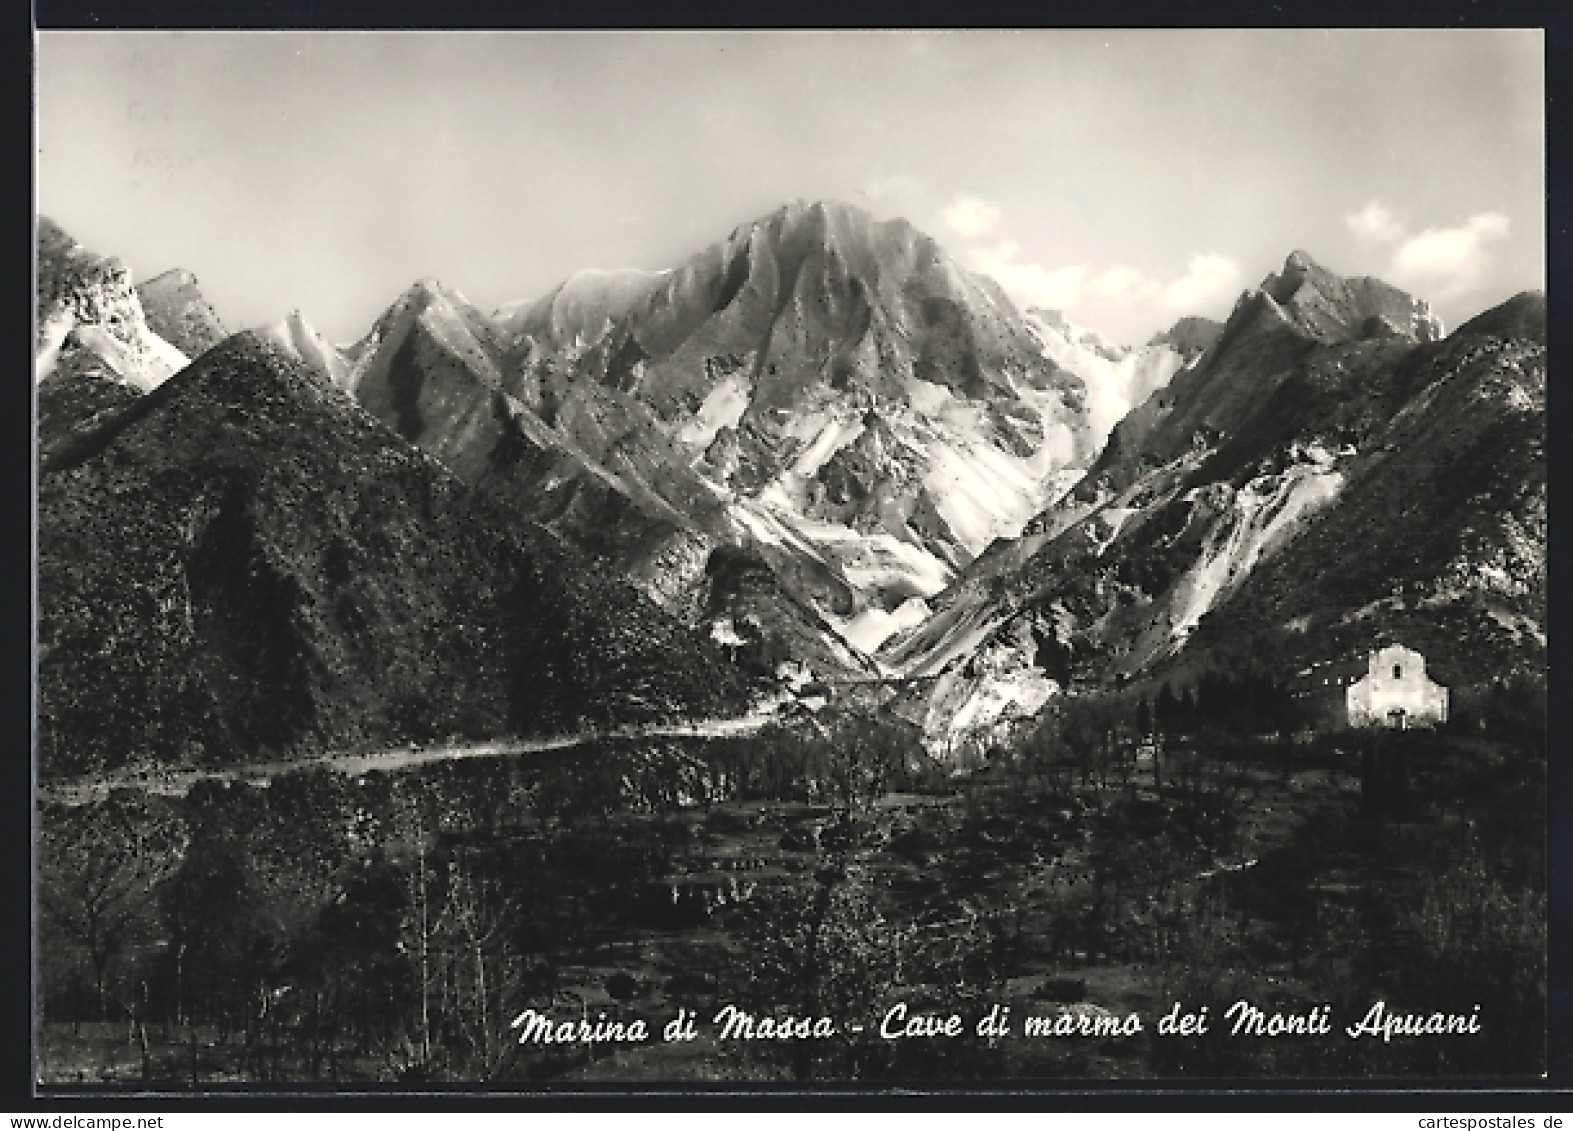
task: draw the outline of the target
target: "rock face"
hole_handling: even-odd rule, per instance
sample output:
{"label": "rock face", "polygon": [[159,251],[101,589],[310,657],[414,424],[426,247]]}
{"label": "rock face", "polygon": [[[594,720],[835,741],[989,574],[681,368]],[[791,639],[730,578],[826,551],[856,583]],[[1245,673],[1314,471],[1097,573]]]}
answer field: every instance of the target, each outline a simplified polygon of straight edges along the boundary
{"label": "rock face", "polygon": [[[898,670],[934,681],[919,707],[935,748],[988,739],[992,729],[1068,686],[1147,676],[1178,664],[1284,669],[1367,646],[1374,635],[1397,633],[1463,679],[1544,660],[1544,299],[1525,294],[1443,338],[1420,302],[1373,280],[1339,280],[1296,252],[1282,271],[1243,297],[1213,345],[1116,425],[1101,456],[1075,488],[1030,523],[1021,538],[996,545],[934,601],[935,616],[887,644],[883,659]],[[1373,316],[1388,329],[1369,333]]]}
{"label": "rock face", "polygon": [[241,761],[367,743],[558,732],[583,726],[735,713],[744,706],[745,687],[716,648],[536,528],[521,523],[380,424],[291,352],[260,333],[233,336],[153,393],[108,408],[95,426],[60,439],[42,461],[39,494],[39,662],[42,769],[45,774],[107,769],[131,757],[174,763]]}
{"label": "rock face", "polygon": [[[873,671],[865,656],[888,632],[923,615],[924,602],[995,538],[1013,534],[1070,481],[1056,472],[1084,465],[1094,449],[1082,378],[1045,358],[1042,344],[994,283],[961,270],[927,237],[901,220],[884,223],[845,205],[794,203],[748,225],[669,272],[582,272],[539,301],[509,305],[487,320],[453,293],[431,285],[409,293],[378,323],[344,383],[368,410],[506,505],[610,562],[664,607],[714,633],[750,639],[755,655],[788,654],[820,670]],[[739,589],[716,579],[752,578]]]}
{"label": "rock face", "polygon": [[623,574],[632,584],[676,613],[694,619],[709,547],[723,540],[727,529],[721,504],[638,402],[591,384],[577,385],[567,376],[526,389],[514,371],[500,328],[453,290],[426,279],[403,294],[334,370],[334,380],[388,427],[491,496],[521,523],[538,523]]}
{"label": "rock face", "polygon": [[1319,341],[1334,342],[1390,333],[1419,342],[1435,341],[1443,336],[1443,325],[1431,312],[1427,304],[1373,277],[1343,279],[1323,269],[1304,251],[1294,251],[1287,257],[1283,270],[1265,280],[1257,293],[1273,302],[1275,311]]}
{"label": "rock face", "polygon": [[119,261],[85,249],[47,217],[39,217],[37,227],[37,271],[35,361],[37,428],[41,455],[47,458],[55,447],[93,429],[102,416],[138,398],[188,364],[185,354],[150,328],[137,290],[132,287],[128,269]]}
{"label": "rock face", "polygon": [[156,387],[189,362],[185,354],[150,328],[126,266],[117,259],[103,257],[85,249],[47,217],[39,217],[37,232],[37,266],[35,376],[42,397],[45,380],[98,380],[124,384],[142,392]]}
{"label": "rock face", "polygon": [[776,513],[806,518],[832,489],[833,456],[858,440],[871,413],[883,423],[882,458],[908,475],[907,489],[894,496],[841,500],[837,524],[877,526],[937,561],[966,560],[1037,508],[1042,473],[1090,456],[1080,379],[1046,363],[1027,325],[992,281],[964,272],[929,238],[901,220],[880,223],[859,210],[832,203],[793,203],[739,230],[678,268],[624,291],[598,331],[566,333],[559,323],[538,317],[513,320],[511,347],[529,381],[568,367],[577,377],[637,398],[718,486]]}

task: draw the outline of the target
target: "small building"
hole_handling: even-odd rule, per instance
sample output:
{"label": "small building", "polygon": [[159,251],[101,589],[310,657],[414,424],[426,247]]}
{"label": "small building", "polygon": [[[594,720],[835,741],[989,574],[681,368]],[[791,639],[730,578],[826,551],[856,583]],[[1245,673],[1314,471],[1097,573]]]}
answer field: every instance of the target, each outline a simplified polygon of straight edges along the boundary
{"label": "small building", "polygon": [[1447,722],[1449,695],[1447,688],[1432,681],[1426,674],[1425,657],[1420,653],[1396,643],[1369,653],[1366,675],[1346,687],[1347,720],[1351,727],[1388,727],[1398,729],[1435,726]]}

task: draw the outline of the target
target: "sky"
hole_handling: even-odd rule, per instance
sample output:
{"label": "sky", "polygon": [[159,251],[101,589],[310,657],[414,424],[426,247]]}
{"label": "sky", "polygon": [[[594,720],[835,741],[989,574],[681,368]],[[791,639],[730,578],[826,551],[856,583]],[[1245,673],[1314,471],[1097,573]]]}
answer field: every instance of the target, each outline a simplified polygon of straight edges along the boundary
{"label": "sky", "polygon": [[297,309],[332,341],[351,343],[415,279],[435,276],[484,309],[541,295],[583,267],[667,268],[790,199],[837,199],[917,224],[967,267],[993,275],[1020,306],[1050,306],[1117,341],[1139,343],[1189,313],[1220,317],[1297,248],[1340,275],[1377,275],[1431,302],[1449,328],[1521,290],[1545,288],[1543,35],[1537,30],[1167,30],[975,32],[320,33],[42,32],[37,52],[37,207],[92,250],[121,257],[139,279],[184,266],[232,330],[270,323]]}

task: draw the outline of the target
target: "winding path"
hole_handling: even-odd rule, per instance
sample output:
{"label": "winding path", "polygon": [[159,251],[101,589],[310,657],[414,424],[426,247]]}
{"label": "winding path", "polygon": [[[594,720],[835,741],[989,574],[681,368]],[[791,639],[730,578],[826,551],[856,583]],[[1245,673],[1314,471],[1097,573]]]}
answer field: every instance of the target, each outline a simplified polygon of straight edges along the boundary
{"label": "winding path", "polygon": [[719,738],[753,734],[777,717],[773,711],[731,718],[684,723],[670,723],[513,740],[456,745],[395,747],[373,752],[329,753],[288,761],[256,763],[209,769],[177,769],[143,765],[130,767],[108,775],[94,775],[38,781],[36,792],[37,802],[75,807],[100,801],[117,789],[130,789],[167,796],[183,796],[197,783],[205,780],[244,781],[266,786],[276,776],[318,767],[349,775],[398,770],[435,762],[475,758],[521,756],[565,749],[609,739],[664,738],[686,737]]}

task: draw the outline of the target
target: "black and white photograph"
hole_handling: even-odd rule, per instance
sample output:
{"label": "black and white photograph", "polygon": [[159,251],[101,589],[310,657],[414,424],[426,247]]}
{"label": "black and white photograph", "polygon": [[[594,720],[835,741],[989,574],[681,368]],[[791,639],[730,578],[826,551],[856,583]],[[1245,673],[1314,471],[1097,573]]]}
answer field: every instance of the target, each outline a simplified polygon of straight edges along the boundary
{"label": "black and white photograph", "polygon": [[34,64],[33,1083],[39,1094],[543,1092],[656,1085],[703,1089],[1106,1084],[1542,1081],[1548,1069],[1546,34],[1537,28],[1048,28],[1011,30],[37,31]]}

